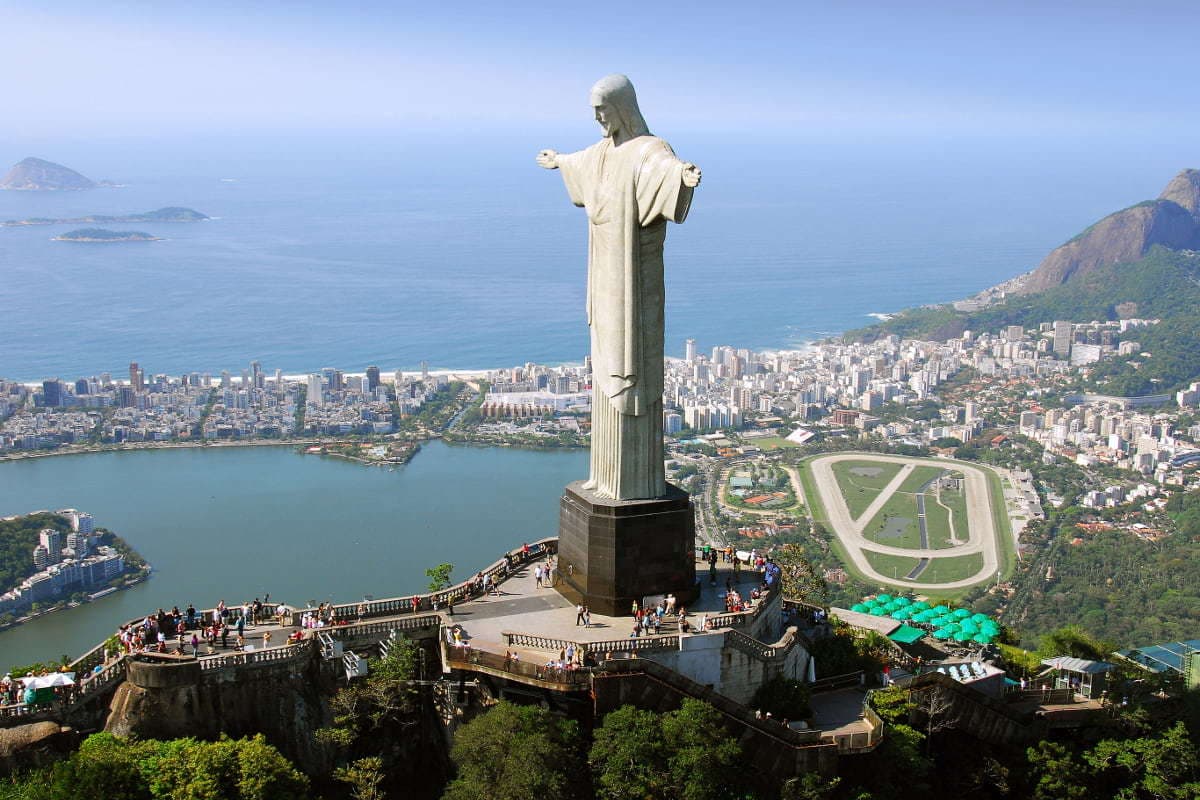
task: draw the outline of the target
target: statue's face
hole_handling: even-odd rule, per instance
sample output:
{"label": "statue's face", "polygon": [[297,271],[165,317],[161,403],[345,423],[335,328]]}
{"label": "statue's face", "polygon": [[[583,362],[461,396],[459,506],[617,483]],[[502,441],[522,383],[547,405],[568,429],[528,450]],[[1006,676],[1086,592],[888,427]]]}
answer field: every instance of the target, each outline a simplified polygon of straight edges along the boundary
{"label": "statue's face", "polygon": [[611,137],[615,135],[617,131],[617,118],[611,106],[604,104],[594,106],[596,120],[599,124],[605,137]]}

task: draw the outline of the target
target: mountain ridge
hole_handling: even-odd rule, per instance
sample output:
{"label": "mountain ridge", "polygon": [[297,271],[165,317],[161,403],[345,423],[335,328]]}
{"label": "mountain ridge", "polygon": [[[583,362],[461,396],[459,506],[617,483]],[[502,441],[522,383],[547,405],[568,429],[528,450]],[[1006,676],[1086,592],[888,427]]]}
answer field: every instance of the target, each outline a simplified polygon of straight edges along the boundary
{"label": "mountain ridge", "polygon": [[1048,254],[1017,291],[1022,294],[1037,293],[1069,282],[1078,275],[1083,275],[1105,266],[1136,261],[1149,253],[1152,247],[1160,245],[1173,250],[1200,248],[1200,170],[1184,169],[1171,180],[1157,199],[1144,201],[1106,216]]}

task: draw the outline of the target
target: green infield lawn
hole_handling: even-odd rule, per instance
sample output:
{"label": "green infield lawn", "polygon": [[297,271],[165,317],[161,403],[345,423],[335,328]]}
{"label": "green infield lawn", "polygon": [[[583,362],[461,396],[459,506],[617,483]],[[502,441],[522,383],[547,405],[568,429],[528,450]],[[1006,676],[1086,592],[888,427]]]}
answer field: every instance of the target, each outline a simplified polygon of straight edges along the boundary
{"label": "green infield lawn", "polygon": [[843,461],[835,463],[832,467],[840,492],[845,500],[852,519],[858,519],[879,493],[896,475],[900,470],[902,465],[883,462],[877,462],[865,461]]}
{"label": "green infield lawn", "polygon": [[[983,553],[975,553],[970,555],[941,557],[934,558],[926,569],[915,580],[919,583],[935,583],[955,581],[966,579],[976,576],[983,567]],[[980,582],[987,581],[992,575],[980,576]]]}
{"label": "green infield lawn", "polygon": [[872,567],[886,578],[895,579],[903,579],[917,564],[919,559],[912,557],[904,557],[864,550],[863,553]]}

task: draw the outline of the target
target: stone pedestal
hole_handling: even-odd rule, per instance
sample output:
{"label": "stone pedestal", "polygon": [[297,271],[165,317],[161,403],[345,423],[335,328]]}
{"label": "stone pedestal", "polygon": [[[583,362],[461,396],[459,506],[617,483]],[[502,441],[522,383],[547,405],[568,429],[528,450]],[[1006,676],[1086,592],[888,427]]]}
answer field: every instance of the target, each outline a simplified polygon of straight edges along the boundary
{"label": "stone pedestal", "polygon": [[[618,501],[600,498],[576,481],[567,486],[561,499],[558,556],[559,592],[574,603],[583,603],[597,613],[610,616],[629,616],[634,599],[641,603],[644,597],[674,593],[681,605],[689,604],[695,594],[694,513],[688,494],[668,483],[666,496],[658,499]],[[617,637],[627,635],[628,631],[613,631]]]}

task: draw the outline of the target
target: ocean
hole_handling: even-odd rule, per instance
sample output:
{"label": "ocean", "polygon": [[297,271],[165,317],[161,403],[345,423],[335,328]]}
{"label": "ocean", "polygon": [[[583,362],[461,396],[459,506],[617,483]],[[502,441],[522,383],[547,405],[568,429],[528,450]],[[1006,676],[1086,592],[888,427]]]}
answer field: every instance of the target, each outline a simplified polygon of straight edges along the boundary
{"label": "ocean", "polygon": [[[537,169],[532,156],[543,145],[575,150],[595,140],[583,127],[564,132],[373,135],[328,134],[47,142],[0,141],[0,168],[34,154],[125,186],[68,193],[0,192],[0,219],[132,213],[178,204],[214,217],[208,223],[110,225],[153,232],[165,241],[83,245],[50,240],[69,227],[0,228],[0,377],[29,381],[124,372],[134,360],[148,373],[241,371],[252,359],[290,374],[332,366],[343,368],[481,368],[579,361],[588,348],[583,306],[587,231],[583,212],[570,205],[558,175]],[[790,348],[872,322],[875,314],[963,297],[1034,267],[1045,253],[1103,214],[1156,194],[1184,163],[1184,145],[1158,148],[1100,140],[1084,151],[1071,141],[935,141],[805,134],[729,136],[665,131],[679,155],[700,165],[705,174],[687,223],[670,228],[667,244],[667,353],[681,356],[684,338],[695,338],[702,350],[721,344],[759,349]]]}

